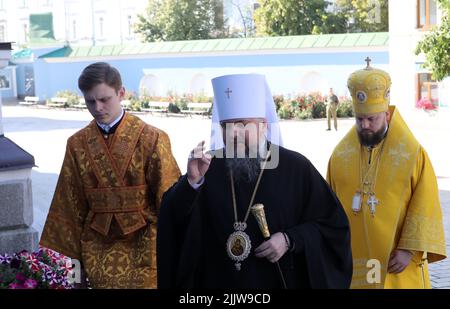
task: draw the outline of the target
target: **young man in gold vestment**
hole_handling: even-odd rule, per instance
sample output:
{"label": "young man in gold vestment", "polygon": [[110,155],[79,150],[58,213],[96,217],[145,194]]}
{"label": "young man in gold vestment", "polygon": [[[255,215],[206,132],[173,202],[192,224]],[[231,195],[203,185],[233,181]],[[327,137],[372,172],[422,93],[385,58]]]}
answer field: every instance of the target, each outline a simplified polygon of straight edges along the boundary
{"label": "young man in gold vestment", "polygon": [[41,239],[40,244],[80,261],[84,272],[93,288],[156,288],[156,228],[162,194],[180,177],[180,171],[172,154],[169,138],[166,133],[144,122],[137,117],[123,111],[121,104],[125,91],[122,85],[120,73],[113,67],[106,63],[94,63],[84,69],[78,81],[79,87],[85,98],[87,107],[94,119],[89,125],[77,132],[68,139],[65,156],[53,199]]}
{"label": "young man in gold vestment", "polygon": [[329,161],[327,179],[343,205],[350,222],[353,260],[352,288],[430,288],[428,264],[446,258],[443,223],[436,177],[427,153],[414,137],[395,106],[389,105],[389,96],[391,81],[388,73],[371,67],[367,58],[367,67],[351,74],[348,80],[348,87],[351,92],[356,119],[356,124],[336,147]]}

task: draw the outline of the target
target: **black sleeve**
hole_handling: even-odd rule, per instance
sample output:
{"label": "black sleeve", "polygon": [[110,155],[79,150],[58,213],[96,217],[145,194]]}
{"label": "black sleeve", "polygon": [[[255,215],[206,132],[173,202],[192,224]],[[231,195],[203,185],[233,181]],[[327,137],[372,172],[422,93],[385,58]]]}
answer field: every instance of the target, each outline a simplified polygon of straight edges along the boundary
{"label": "black sleeve", "polygon": [[192,188],[187,179],[187,173],[179,178],[178,182],[174,184],[174,185],[163,194],[161,205],[161,213],[162,211],[163,206],[165,209],[176,222],[180,222],[184,220],[192,211],[193,203],[199,191]]}
{"label": "black sleeve", "polygon": [[198,251],[192,248],[198,248],[199,244],[197,235],[200,231],[200,219],[196,205],[201,189],[197,191],[190,186],[187,179],[187,175],[184,175],[163,195],[161,205],[160,213],[158,219],[157,242],[157,276],[158,288],[172,288],[179,287],[180,281],[183,284],[191,285],[190,275],[192,274],[192,266],[197,257],[194,253]]}
{"label": "black sleeve", "polygon": [[286,231],[289,237],[294,243],[294,254],[302,254],[307,264],[306,265],[312,288],[349,288],[352,276],[352,262],[350,232],[348,220],[344,211],[339,201],[326,182],[310,162],[306,172],[309,180],[305,186],[308,188],[302,192],[307,192],[306,196],[299,199],[304,201],[301,221],[302,223],[291,228]]}

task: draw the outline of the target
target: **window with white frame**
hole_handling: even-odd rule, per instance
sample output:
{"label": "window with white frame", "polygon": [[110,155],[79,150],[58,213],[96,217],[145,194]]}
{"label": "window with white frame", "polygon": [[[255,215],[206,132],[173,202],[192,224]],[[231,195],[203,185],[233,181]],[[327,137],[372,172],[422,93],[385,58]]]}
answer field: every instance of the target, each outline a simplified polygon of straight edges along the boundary
{"label": "window with white frame", "polygon": [[424,29],[429,29],[431,26],[436,25],[437,21],[437,10],[436,1],[434,0],[417,0],[417,28]]}
{"label": "window with white frame", "polygon": [[430,73],[417,73],[417,96],[416,98],[418,102],[424,99],[436,106],[438,105],[439,101],[438,84],[432,77]]}

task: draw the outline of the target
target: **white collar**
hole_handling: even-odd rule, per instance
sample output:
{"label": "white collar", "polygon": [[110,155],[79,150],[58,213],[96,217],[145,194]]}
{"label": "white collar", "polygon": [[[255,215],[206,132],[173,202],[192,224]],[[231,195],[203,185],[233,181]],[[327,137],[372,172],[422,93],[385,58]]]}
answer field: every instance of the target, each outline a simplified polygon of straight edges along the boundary
{"label": "white collar", "polygon": [[97,121],[98,126],[100,126],[104,131],[108,133],[110,129],[120,121],[124,114],[124,110],[122,109],[121,113],[118,118],[117,118],[112,122],[109,124],[102,124]]}

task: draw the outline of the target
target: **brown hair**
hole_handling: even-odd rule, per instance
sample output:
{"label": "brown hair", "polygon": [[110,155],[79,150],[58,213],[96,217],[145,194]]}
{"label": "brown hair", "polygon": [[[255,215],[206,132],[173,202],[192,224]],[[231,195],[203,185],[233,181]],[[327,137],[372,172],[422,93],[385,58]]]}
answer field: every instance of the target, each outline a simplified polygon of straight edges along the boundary
{"label": "brown hair", "polygon": [[118,91],[122,88],[122,83],[121,76],[118,70],[109,64],[105,62],[96,62],[86,67],[82,72],[78,80],[78,86],[81,91],[84,92],[90,91],[92,88],[100,84],[104,83]]}

